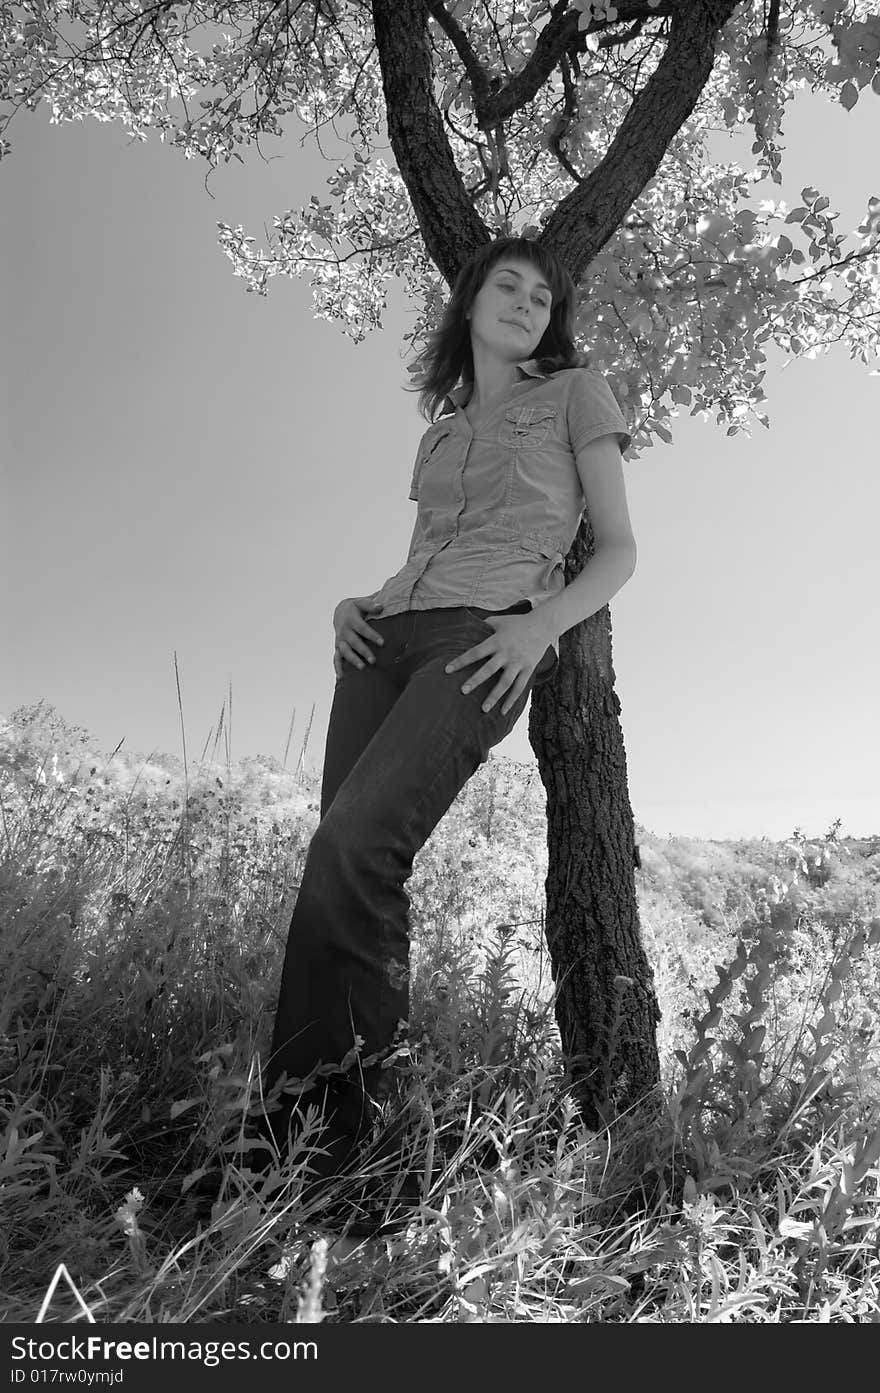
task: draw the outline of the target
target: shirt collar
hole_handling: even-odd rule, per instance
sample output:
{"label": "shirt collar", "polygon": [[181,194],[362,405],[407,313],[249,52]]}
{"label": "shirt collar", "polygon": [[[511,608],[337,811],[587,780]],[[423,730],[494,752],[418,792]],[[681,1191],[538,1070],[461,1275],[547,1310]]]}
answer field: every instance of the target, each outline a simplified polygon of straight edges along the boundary
{"label": "shirt collar", "polygon": [[[471,392],[472,384],[467,382],[454,388],[445,398],[440,416],[446,415],[455,410],[466,401]],[[547,375],[539,366],[537,360],[532,359],[516,364],[517,368],[520,373],[533,378],[543,378]]]}

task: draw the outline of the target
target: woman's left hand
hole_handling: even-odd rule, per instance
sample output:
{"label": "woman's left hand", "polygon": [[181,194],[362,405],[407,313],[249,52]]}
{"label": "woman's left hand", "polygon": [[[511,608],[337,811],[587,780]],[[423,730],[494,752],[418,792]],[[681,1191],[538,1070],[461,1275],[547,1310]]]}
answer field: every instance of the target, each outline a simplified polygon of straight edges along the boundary
{"label": "woman's left hand", "polygon": [[537,610],[528,614],[486,615],[486,622],[495,629],[495,633],[449,662],[444,669],[449,674],[480,659],[485,660],[462,686],[462,693],[469,692],[492,676],[498,673],[498,680],[482,703],[482,709],[487,712],[508,691],[509,695],[501,709],[501,714],[507,714],[522,693],[548,647],[557,637],[540,618]]}

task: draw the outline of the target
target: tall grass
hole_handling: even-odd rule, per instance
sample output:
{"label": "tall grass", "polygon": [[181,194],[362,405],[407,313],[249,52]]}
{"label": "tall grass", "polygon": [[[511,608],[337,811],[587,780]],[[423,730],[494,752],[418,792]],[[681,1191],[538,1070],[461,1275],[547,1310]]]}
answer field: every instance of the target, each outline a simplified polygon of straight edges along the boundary
{"label": "tall grass", "polygon": [[[878,1016],[880,840],[842,840],[837,824],[813,844],[797,828],[789,842],[713,843],[652,837],[640,827],[639,909],[661,1003],[662,1086],[651,1107],[598,1134],[583,1128],[565,1085],[543,937],[542,901],[546,859],[543,796],[534,769],[492,759],[477,772],[417,858],[412,881],[412,1012],[398,1055],[403,1113],[409,1166],[422,1174],[422,1201],[401,1234],[346,1251],[328,1246],[302,1196],[320,1117],[270,1183],[250,1165],[244,1125],[261,1108],[259,1055],[267,1048],[287,925],[318,808],[318,782],[300,760],[292,776],[270,758],[180,767],[172,757],[105,756],[43,704],[15,712],[0,728],[0,1308],[4,1321],[35,1319],[60,1272],[42,1319],[59,1320],[86,1309],[99,1321],[820,1321],[877,1322],[880,1303]],[[388,1162],[366,1156],[363,1174],[388,1172]]]}

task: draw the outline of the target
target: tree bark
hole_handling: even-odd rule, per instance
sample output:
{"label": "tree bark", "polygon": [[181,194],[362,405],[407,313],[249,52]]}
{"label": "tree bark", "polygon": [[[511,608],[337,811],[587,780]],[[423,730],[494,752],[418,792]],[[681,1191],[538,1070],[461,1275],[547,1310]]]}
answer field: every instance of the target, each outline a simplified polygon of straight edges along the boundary
{"label": "tree bark", "polygon": [[629,208],[655,174],[672,139],[691,114],[713,69],[717,36],[736,8],[740,0],[686,0],[673,16],[668,43],[657,68],[632,103],[601,163],[555,208],[544,229],[541,241],[564,260],[576,284],[581,283],[589,264],[621,224]]}
{"label": "tree bark", "polygon": [[431,54],[428,43],[426,0],[373,0],[373,18],[384,92],[388,132],[397,165],[408,190],[428,254],[451,286],[459,270],[491,237],[468,196],[448,141],[434,94]]}
{"label": "tree bark", "polygon": [[[553,680],[532,694],[528,730],[547,797],[548,870],[546,880],[546,935],[555,984],[555,1009],[571,1087],[585,1125],[596,1129],[611,1123],[616,1115],[650,1097],[660,1079],[655,1026],[660,1017],[651,970],[641,940],[634,877],[638,857],[627,780],[626,759],[612,662],[610,609],[606,607],[560,637],[559,663]],[[566,584],[579,574],[592,551],[592,532],[585,518],[565,563]]]}
{"label": "tree bark", "polygon": [[[657,1100],[659,1065],[656,1044],[657,1003],[652,974],[641,942],[633,875],[638,859],[612,662],[610,613],[607,607],[560,638],[560,661],[554,679],[531,698],[529,734],[547,796],[548,856],[546,931],[556,987],[556,1012],[572,1087],[585,1123],[596,1128],[609,1124],[620,1111]],[[738,0],[686,0],[662,8],[672,16],[668,45],[658,67],[635,99],[603,161],[556,207],[541,239],[565,263],[577,283],[657,169],[670,142],[693,109],[713,68],[716,37],[735,9]],[[415,209],[427,251],[449,283],[490,234],[470,202],[453,157],[434,95],[427,32],[428,0],[372,0],[391,147]],[[559,7],[529,70],[493,95],[462,32],[452,19],[443,23],[468,71],[482,122],[521,105],[551,50],[573,40],[577,20]],[[584,519],[565,563],[566,584],[575,578],[593,551],[589,518]],[[632,17],[654,6],[623,5]]]}

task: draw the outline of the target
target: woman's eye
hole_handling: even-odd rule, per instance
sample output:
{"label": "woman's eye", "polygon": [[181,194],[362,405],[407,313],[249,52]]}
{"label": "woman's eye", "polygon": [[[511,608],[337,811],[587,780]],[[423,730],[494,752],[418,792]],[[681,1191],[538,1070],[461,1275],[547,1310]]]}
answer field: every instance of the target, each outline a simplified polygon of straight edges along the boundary
{"label": "woman's eye", "polygon": [[[497,282],[499,288],[505,292],[515,292],[517,287],[514,283],[506,282]],[[549,308],[550,302],[540,297],[533,297],[534,303],[543,309]]]}

